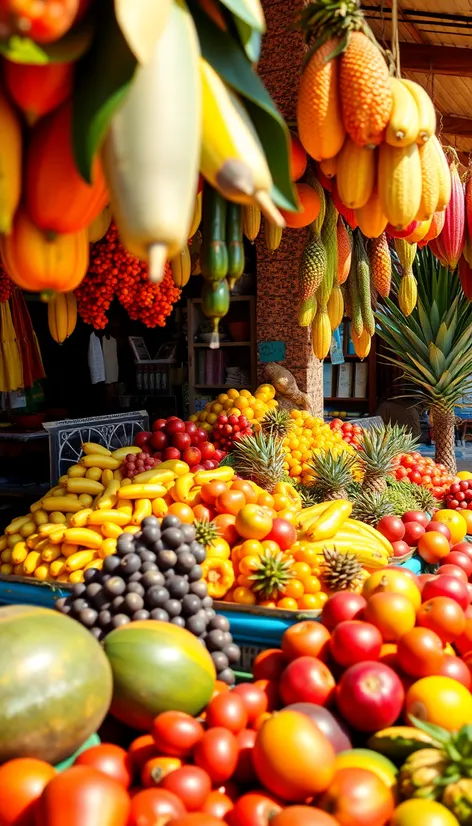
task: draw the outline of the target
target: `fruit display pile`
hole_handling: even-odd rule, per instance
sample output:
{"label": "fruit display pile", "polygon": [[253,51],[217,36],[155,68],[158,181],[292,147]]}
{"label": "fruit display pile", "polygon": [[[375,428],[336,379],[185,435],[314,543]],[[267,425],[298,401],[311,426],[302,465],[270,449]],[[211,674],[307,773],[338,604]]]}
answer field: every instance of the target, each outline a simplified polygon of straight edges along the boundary
{"label": "fruit display pile", "polygon": [[195,422],[208,431],[212,430],[220,415],[244,415],[249,422],[261,420],[269,410],[278,406],[275,397],[276,392],[274,386],[267,384],[263,384],[258,386],[253,395],[248,389],[230,388],[225,392],[218,395],[214,402],[208,402],[200,413],[190,415],[190,420]]}
{"label": "fruit display pile", "polygon": [[444,465],[436,463],[433,459],[423,456],[417,452],[412,452],[399,455],[395,461],[395,476],[397,480],[407,480],[415,484],[421,485],[430,490],[437,499],[442,500],[445,494],[449,492],[451,484],[455,481],[454,475],[450,473]]}

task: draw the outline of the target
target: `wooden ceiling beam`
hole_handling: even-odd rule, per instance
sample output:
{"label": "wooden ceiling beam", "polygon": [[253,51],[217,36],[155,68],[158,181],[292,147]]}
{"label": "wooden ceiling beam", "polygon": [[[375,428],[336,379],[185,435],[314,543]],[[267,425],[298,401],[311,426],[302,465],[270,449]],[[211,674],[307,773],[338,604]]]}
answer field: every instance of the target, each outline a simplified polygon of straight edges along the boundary
{"label": "wooden ceiling beam", "polygon": [[400,60],[402,69],[422,73],[431,73],[442,75],[465,77],[472,77],[472,53],[470,49],[400,42]]}
{"label": "wooden ceiling beam", "polygon": [[472,119],[450,115],[443,115],[440,122],[441,130],[445,133],[459,137],[472,138]]}
{"label": "wooden ceiling beam", "polygon": [[[412,22],[408,20],[407,16],[406,16],[399,7],[398,12],[398,18],[401,22],[403,26],[408,32],[415,42],[419,44],[423,44],[426,42],[422,34],[418,29]],[[392,0],[384,0],[384,4],[387,8],[392,9]]]}

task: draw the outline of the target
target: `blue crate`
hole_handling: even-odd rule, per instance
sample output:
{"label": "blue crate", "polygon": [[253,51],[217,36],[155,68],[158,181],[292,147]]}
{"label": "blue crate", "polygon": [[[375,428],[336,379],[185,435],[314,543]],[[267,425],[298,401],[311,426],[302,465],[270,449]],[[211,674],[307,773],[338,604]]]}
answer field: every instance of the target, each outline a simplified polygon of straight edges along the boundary
{"label": "blue crate", "polygon": [[53,609],[57,600],[70,594],[70,590],[59,588],[58,586],[45,583],[13,580],[9,577],[0,579],[0,606],[13,605],[33,605]]}

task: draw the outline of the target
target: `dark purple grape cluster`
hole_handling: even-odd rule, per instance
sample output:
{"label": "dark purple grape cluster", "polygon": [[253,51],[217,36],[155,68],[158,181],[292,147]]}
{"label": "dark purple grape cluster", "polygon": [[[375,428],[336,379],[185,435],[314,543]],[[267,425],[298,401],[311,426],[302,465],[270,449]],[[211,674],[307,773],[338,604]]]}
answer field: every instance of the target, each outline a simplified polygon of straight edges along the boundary
{"label": "dark purple grape cluster", "polygon": [[144,519],[140,531],[135,534],[121,533],[117,543],[117,553],[104,559],[102,570],[91,568],[84,571],[84,582],[73,584],[71,595],[58,601],[57,609],[80,622],[100,641],[111,631],[133,621],[144,620],[156,620],[170,622],[191,632],[206,646],[214,662],[218,679],[230,685],[234,684],[235,678],[232,668],[240,659],[240,650],[233,640],[228,619],[214,611],[212,599],[202,578],[201,564],[205,558],[205,547],[197,542],[194,526],[182,523],[176,516],[168,515],[161,522],[154,516]]}

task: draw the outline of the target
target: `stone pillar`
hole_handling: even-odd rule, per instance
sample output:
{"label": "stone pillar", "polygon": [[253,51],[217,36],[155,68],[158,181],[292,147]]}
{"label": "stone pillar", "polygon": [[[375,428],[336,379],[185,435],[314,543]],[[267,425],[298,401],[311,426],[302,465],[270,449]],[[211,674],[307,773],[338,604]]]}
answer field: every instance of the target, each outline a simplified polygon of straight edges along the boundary
{"label": "stone pillar", "polygon": [[[280,248],[274,253],[269,253],[265,247],[262,232],[256,243],[257,255],[257,341],[280,340],[286,343],[286,359],[282,364],[295,375],[300,390],[309,393],[316,414],[321,416],[323,412],[323,397],[322,364],[313,356],[309,331],[297,326],[298,289],[298,265],[306,238],[306,230],[284,230]],[[262,0],[267,24],[267,32],[264,38],[259,72],[275,103],[288,123],[296,121],[296,101],[303,54],[302,35],[291,27],[297,11],[304,4],[299,0]],[[263,365],[259,365],[262,377]]]}

